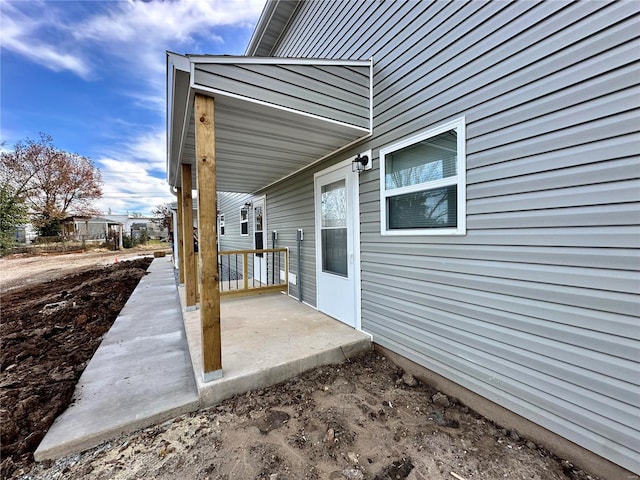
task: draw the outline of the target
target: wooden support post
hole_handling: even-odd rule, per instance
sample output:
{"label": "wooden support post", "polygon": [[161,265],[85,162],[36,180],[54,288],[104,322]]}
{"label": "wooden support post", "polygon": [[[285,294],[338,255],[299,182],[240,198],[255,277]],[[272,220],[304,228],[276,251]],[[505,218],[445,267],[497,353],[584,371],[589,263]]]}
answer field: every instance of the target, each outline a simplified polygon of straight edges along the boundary
{"label": "wooden support post", "polygon": [[183,221],[182,231],[183,241],[183,254],[181,263],[184,268],[185,283],[186,305],[187,310],[194,310],[196,306],[197,273],[196,258],[194,254],[193,229],[193,209],[192,186],[192,170],[190,164],[181,164],[182,217]]}
{"label": "wooden support post", "polygon": [[183,214],[183,208],[182,191],[181,187],[177,187],[177,243],[174,247],[177,253],[179,274],[179,284],[185,284],[184,266],[183,262],[184,254]]}
{"label": "wooden support post", "polygon": [[222,377],[222,371],[220,317],[220,299],[217,242],[216,162],[215,143],[214,98],[196,94],[195,99],[195,127],[198,206],[198,223],[200,239],[199,252],[201,269],[200,282],[200,313],[202,328],[202,350],[204,381],[209,381]]}

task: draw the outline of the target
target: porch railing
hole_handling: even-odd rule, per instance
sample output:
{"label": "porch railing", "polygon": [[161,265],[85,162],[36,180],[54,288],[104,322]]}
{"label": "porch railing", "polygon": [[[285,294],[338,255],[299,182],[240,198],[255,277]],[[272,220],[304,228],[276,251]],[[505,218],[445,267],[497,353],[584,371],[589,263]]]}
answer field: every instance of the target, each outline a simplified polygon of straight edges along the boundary
{"label": "porch railing", "polygon": [[238,250],[218,252],[219,287],[221,296],[244,296],[281,291],[287,291],[288,287],[289,256],[286,248],[270,249]]}

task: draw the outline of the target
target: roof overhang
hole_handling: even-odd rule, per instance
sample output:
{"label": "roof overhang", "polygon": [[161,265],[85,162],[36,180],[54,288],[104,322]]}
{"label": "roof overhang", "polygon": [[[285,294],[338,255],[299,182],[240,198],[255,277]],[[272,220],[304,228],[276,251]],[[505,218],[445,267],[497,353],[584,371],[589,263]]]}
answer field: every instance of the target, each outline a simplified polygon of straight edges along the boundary
{"label": "roof overhang", "polygon": [[261,15],[258,21],[246,50],[245,55],[252,56],[271,56],[288,24],[295,15],[298,7],[302,0],[267,0]]}
{"label": "roof overhang", "polygon": [[183,55],[167,52],[167,181],[172,186],[180,186],[180,164],[195,164],[195,127],[193,115],[194,98],[197,93],[213,97],[215,102],[215,135],[217,191],[255,192],[355,143],[372,133],[372,60],[339,60]]}

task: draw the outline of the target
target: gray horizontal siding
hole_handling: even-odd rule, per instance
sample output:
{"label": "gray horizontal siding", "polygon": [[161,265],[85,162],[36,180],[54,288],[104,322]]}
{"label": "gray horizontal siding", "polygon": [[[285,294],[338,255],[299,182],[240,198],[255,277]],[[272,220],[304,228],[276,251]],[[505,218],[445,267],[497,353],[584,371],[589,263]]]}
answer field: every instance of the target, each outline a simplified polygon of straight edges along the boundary
{"label": "gray horizontal siding", "polygon": [[638,225],[640,203],[620,204],[614,213],[611,208],[602,206],[574,208],[548,209],[537,209],[528,212],[520,211],[516,217],[510,212],[489,213],[471,216],[467,219],[472,229],[476,223],[481,224],[486,228],[517,228],[525,226],[529,228],[597,226]]}
{"label": "gray horizontal siding", "polygon": [[[503,195],[478,199],[470,200],[468,211],[470,215],[492,212],[505,211],[505,204],[508,211],[518,210],[523,211],[536,209],[574,207],[585,205],[637,202],[640,200],[640,182],[636,179],[617,182],[603,183],[543,191]],[[499,186],[495,190],[499,192]]]}
{"label": "gray horizontal siding", "polygon": [[[471,184],[468,189],[468,196],[475,199],[494,196],[497,189],[502,194],[520,194],[525,188],[527,192],[533,192],[579,186],[592,185],[594,180],[600,183],[608,183],[640,178],[640,172],[637,158],[629,157],[618,160],[611,158],[611,151],[608,158],[603,161],[562,169],[557,166],[552,170],[537,173],[533,172],[528,175],[512,176],[499,181],[495,176],[492,182],[485,184]],[[621,152],[616,148],[615,155],[619,156]],[[473,173],[470,173],[471,179],[473,179]]]}
{"label": "gray horizontal siding", "polygon": [[[582,406],[594,412],[606,410],[606,404],[615,404],[615,411],[608,412],[624,424],[633,426],[635,415],[635,400],[640,393],[640,389],[625,381],[611,378],[611,370],[618,368],[617,363],[626,364],[625,375],[634,375],[633,362],[619,358],[613,366],[609,356],[593,352],[587,358],[577,347],[563,351],[565,357],[543,362],[540,352],[545,354],[563,347],[561,341],[549,342],[547,338],[488,323],[482,319],[468,318],[458,312],[447,312],[417,303],[411,308],[407,308],[407,303],[391,300],[375,309],[386,317],[396,310],[394,320],[422,330],[431,330],[431,341],[441,341],[442,346],[461,358],[477,356],[479,363],[499,373],[504,363],[520,369],[528,384],[544,391],[545,374],[554,377],[547,380],[554,384],[553,395],[563,397],[562,391],[566,392],[566,397],[585,395]],[[420,307],[430,313],[430,319],[425,321],[414,312]],[[461,304],[459,310],[472,310],[474,306]],[[587,372],[583,367],[586,362],[596,367]],[[376,303],[375,295],[371,294],[369,299],[372,304]],[[456,347],[445,347],[446,342],[453,343]],[[486,316],[493,317],[488,311]],[[572,332],[554,332],[559,334]],[[501,381],[496,377],[496,383]]]}
{"label": "gray horizontal siding", "polygon": [[[444,263],[442,259],[429,256],[418,257],[411,255],[392,253],[388,253],[384,256],[385,262],[401,271],[419,270],[427,270],[438,276],[442,272],[449,274],[469,276],[476,275],[510,281],[522,281],[531,282],[535,285],[557,285],[584,288],[608,292],[637,293],[638,278],[635,272],[631,270],[616,270],[558,266],[504,262],[448,258]],[[640,311],[640,304],[635,307]]]}
{"label": "gray horizontal siding", "polygon": [[[527,246],[521,247],[511,246],[507,249],[498,245],[466,245],[458,243],[454,244],[431,244],[427,246],[417,243],[411,238],[404,243],[399,244],[393,240],[368,242],[368,253],[384,255],[389,251],[389,244],[401,245],[401,251],[406,255],[421,256],[427,255],[434,258],[474,259],[481,258],[485,260],[500,262],[520,262],[524,264],[539,264],[540,249],[533,246]],[[636,257],[637,251],[632,249],[575,248],[571,247],[557,247],[550,251],[545,252],[548,265],[572,267],[573,266],[619,270],[640,269],[640,259]]]}
{"label": "gray horizontal siding", "polygon": [[[374,58],[374,136],[358,149],[373,148],[374,169],[360,176],[362,283],[362,325],[375,341],[640,474],[640,379],[638,375],[640,359],[640,175],[638,121],[638,6],[632,2],[303,2],[273,54],[280,56],[328,58]],[[464,114],[467,124],[467,236],[381,237],[378,148]],[[312,216],[311,197],[305,207]]]}
{"label": "gray horizontal siding", "polygon": [[[298,283],[302,278],[302,296],[305,303],[316,306],[315,222],[314,209],[314,197],[313,176],[312,172],[305,172],[265,191],[267,200],[267,227],[270,233],[274,230],[278,231],[277,248],[289,248],[290,257],[289,262],[289,271],[295,274],[298,278]],[[297,232],[298,228],[303,229],[304,237],[301,247],[301,271],[298,273],[298,261]],[[289,286],[289,294],[299,299],[298,290],[298,284]],[[271,243],[271,233],[268,239]]]}
{"label": "gray horizontal siding", "polygon": [[640,142],[640,135],[634,132],[625,135],[606,138],[594,138],[591,142],[573,146],[569,149],[553,150],[517,159],[517,161],[513,159],[500,163],[493,163],[468,170],[467,177],[470,189],[479,189],[491,184],[477,185],[483,182],[492,182],[502,178],[517,177],[526,175],[558,170],[567,167],[575,167],[586,164],[612,160],[611,152],[615,152],[615,158],[637,157],[637,146]]}
{"label": "gray horizontal siding", "polygon": [[253,241],[252,232],[253,230],[251,209],[249,209],[248,226],[248,236],[241,236],[240,211],[246,202],[251,202],[252,196],[248,194],[228,192],[218,192],[217,199],[217,208],[220,214],[225,214],[225,235],[219,237],[219,245],[221,251],[237,250],[253,249]]}
{"label": "gray horizontal siding", "polygon": [[346,71],[344,66],[325,66],[318,68],[312,65],[232,64],[196,64],[194,78],[195,84],[206,86],[230,93],[338,121],[369,129],[369,67],[349,67]]}
{"label": "gray horizontal siding", "polygon": [[[505,292],[509,295],[530,299],[542,299],[546,301],[560,304],[588,308],[598,311],[628,315],[637,317],[640,312],[637,299],[637,293],[621,293],[598,289],[589,289],[563,285],[563,278],[555,278],[548,274],[545,283],[541,283],[519,279],[497,277],[485,275],[474,275],[470,273],[462,273],[445,270],[429,270],[404,266],[394,271],[389,266],[366,262],[367,256],[363,253],[363,271],[418,281],[426,278],[438,284],[464,287],[469,289],[495,293]],[[602,279],[603,284],[616,275],[620,271],[614,271]],[[438,259],[439,263],[444,267],[452,261]],[[633,336],[638,334],[637,329],[631,328],[629,334]],[[525,267],[520,271],[526,271]],[[629,284],[634,285],[632,280]]]}
{"label": "gray horizontal siding", "polygon": [[[548,301],[538,298],[512,295],[499,288],[473,289],[467,284],[458,285],[453,282],[438,282],[439,278],[414,278],[398,279],[373,271],[362,274],[373,283],[370,290],[375,291],[381,289],[395,291],[419,286],[423,293],[415,293],[424,296],[422,303],[429,297],[423,292],[429,292],[434,302],[449,302],[451,308],[456,308],[461,303],[473,304],[479,307],[490,309],[499,303],[502,309],[494,311],[495,318],[489,323],[497,322],[505,314],[510,318],[520,318],[521,322],[507,319],[504,326],[535,333],[542,336],[551,331],[584,329],[576,339],[582,338],[586,342],[598,342],[601,346],[599,350],[617,356],[621,353],[610,348],[619,341],[621,345],[626,345],[627,351],[621,355],[628,359],[634,359],[634,329],[638,324],[634,314],[628,314],[596,311],[580,304],[574,305]],[[594,349],[592,344],[584,343],[585,348]],[[484,280],[479,278],[478,285]],[[559,338],[554,335],[548,338]],[[532,322],[532,317],[538,320]],[[562,322],[557,321],[561,316]]]}
{"label": "gray horizontal siding", "polygon": [[[592,248],[613,248],[638,249],[639,229],[635,226],[614,226],[612,227],[565,227],[498,229],[468,229],[466,237],[462,239],[444,237],[434,241],[420,239],[421,242],[432,243],[475,245],[526,246],[549,247],[565,247],[570,246]],[[369,241],[380,241],[380,229],[379,218],[373,221],[361,215],[361,239],[363,244]],[[402,245],[404,240],[387,240],[390,251],[395,251],[394,245]],[[546,250],[541,248],[538,262],[545,265],[545,258]],[[629,263],[629,269],[635,268],[636,262]],[[633,250],[632,260],[637,254],[637,250]]]}

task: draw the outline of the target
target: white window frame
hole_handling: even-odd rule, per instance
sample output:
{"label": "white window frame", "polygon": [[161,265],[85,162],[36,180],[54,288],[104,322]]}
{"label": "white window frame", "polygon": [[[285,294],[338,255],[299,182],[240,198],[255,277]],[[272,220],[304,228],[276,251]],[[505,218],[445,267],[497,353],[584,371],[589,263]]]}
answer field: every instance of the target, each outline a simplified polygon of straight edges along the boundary
{"label": "white window frame", "polygon": [[[466,143],[465,116],[461,118],[442,124],[423,132],[380,149],[379,153],[380,175],[380,195],[381,235],[387,236],[444,235],[466,235]],[[457,175],[445,178],[399,188],[386,189],[386,155],[443,133],[450,130],[457,130],[457,156],[456,167]],[[388,229],[387,199],[394,196],[437,189],[457,184],[457,226],[453,228],[440,228],[436,227],[415,229]]]}
{"label": "white window frame", "polygon": [[225,220],[225,214],[222,213],[218,215],[218,236],[221,237],[225,236],[226,231]]}
{"label": "white window frame", "polygon": [[[248,208],[243,206],[240,210],[240,236],[245,237],[249,236],[249,210]],[[248,233],[242,233],[242,225],[246,223],[246,232]],[[243,212],[246,212],[245,218],[243,220]]]}

